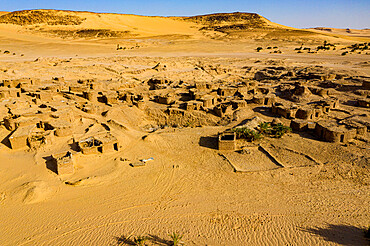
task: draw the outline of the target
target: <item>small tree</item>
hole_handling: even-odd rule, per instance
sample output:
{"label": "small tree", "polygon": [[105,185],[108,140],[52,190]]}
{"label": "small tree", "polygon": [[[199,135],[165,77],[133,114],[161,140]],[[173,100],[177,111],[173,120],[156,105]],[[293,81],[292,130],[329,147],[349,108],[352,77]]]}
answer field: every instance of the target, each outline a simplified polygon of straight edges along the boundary
{"label": "small tree", "polygon": [[266,134],[264,135],[270,134],[271,130],[270,128],[271,128],[269,123],[265,122],[263,122],[259,124],[259,132],[262,134]]}
{"label": "small tree", "polygon": [[286,133],[291,132],[291,128],[283,125],[279,123],[279,124],[272,126],[271,133],[270,135],[273,137],[280,138]]}

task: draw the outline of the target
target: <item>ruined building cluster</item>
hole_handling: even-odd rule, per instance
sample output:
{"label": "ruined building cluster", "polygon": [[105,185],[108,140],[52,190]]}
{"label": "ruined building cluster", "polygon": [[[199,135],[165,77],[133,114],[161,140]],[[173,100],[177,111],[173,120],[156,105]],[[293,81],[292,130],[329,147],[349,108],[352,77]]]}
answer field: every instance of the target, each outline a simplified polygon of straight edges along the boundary
{"label": "ruined building cluster", "polygon": [[[289,120],[291,128],[297,132],[309,132],[324,141],[345,143],[355,138],[365,136],[369,128],[368,116],[370,83],[368,78],[344,78],[338,75],[323,74],[303,70],[296,71],[278,67],[269,67],[256,72],[253,78],[242,81],[190,82],[162,77],[153,77],[137,84],[120,81],[98,81],[93,79],[66,81],[62,78],[53,78],[49,81],[41,81],[37,79],[29,78],[1,81],[0,98],[3,115],[2,124],[9,131],[8,142],[10,149],[22,149],[26,148],[34,150],[53,144],[56,138],[72,138],[73,150],[66,148],[66,151],[51,155],[58,174],[73,173],[73,156],[76,151],[85,155],[104,153],[119,150],[119,140],[110,130],[109,124],[119,124],[113,120],[100,120],[110,109],[124,105],[135,107],[149,114],[154,110],[159,110],[168,117],[174,116],[183,117],[189,115],[202,118],[210,117],[222,119],[232,119],[235,112],[241,109],[250,108],[257,112],[261,111],[272,116]],[[340,97],[337,91],[348,90],[335,81],[343,79],[355,81],[359,84],[353,93],[357,98],[351,105]],[[234,149],[235,135],[228,133],[219,135],[219,149]],[[91,121],[91,125],[99,125],[102,130],[97,134],[81,139],[87,129],[77,127],[87,120]],[[364,114],[353,114],[347,109],[350,105],[365,112]],[[347,117],[338,116],[345,113]]]}

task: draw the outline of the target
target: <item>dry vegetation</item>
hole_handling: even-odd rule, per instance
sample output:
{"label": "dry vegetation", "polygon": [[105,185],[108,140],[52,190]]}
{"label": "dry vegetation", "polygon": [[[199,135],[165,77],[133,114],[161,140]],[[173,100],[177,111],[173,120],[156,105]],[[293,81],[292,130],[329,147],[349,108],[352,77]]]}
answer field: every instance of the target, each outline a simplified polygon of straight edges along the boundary
{"label": "dry vegetation", "polygon": [[31,10],[27,11],[17,11],[5,14],[0,16],[0,23],[9,24],[19,25],[23,26],[28,25],[43,24],[52,25],[80,25],[84,20],[84,18],[81,18],[75,15],[68,14],[68,12],[64,12],[45,10]]}
{"label": "dry vegetation", "polygon": [[263,29],[268,28],[268,24],[266,19],[257,14],[245,13],[234,13],[230,14],[218,14],[204,15],[185,18],[185,20],[195,22],[204,26],[199,30],[207,30],[207,31],[211,30],[226,33],[228,33],[232,31],[236,31],[252,29]]}
{"label": "dry vegetation", "polygon": [[263,25],[267,23],[266,22],[264,18],[257,14],[251,13],[241,13],[238,12],[234,13],[222,13],[218,14],[202,15],[184,18],[185,20],[194,22],[205,25],[215,25],[229,23],[234,22],[238,23],[241,22],[245,24],[249,24],[252,27],[258,27]]}
{"label": "dry vegetation", "polygon": [[122,38],[133,37],[136,35],[132,35],[129,31],[114,31],[107,29],[80,29],[76,30],[52,30],[44,31],[44,32],[64,38]]}

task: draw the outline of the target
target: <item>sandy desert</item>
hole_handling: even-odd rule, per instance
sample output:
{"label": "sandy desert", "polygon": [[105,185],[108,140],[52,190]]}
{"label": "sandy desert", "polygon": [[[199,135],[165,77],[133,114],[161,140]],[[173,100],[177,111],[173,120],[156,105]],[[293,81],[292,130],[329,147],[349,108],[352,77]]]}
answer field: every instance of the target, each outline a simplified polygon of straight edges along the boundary
{"label": "sandy desert", "polygon": [[298,29],[274,23],[257,14],[241,13],[214,14],[190,17],[149,17],[132,15],[51,10],[32,10],[0,13],[0,245],[138,245],[137,238],[145,237],[145,245],[177,245],[169,234],[181,235],[181,245],[369,245],[365,232],[370,227],[370,49],[370,30],[325,28]]}

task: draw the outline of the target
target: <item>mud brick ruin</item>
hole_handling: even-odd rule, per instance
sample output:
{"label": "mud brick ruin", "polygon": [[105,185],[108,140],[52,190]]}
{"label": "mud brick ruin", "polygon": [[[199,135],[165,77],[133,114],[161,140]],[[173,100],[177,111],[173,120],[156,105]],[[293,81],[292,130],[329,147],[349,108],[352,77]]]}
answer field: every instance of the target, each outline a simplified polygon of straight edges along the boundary
{"label": "mud brick ruin", "polygon": [[[65,141],[64,148],[72,154],[55,157],[58,163],[72,163],[68,168],[60,165],[61,174],[72,171],[73,162],[70,156],[80,153],[84,155],[107,154],[119,151],[119,137],[112,129],[125,129],[118,119],[112,119],[109,112],[115,109],[119,110],[123,107],[135,107],[144,113],[150,119],[158,124],[156,129],[167,126],[176,127],[191,127],[207,125],[225,125],[235,120],[236,115],[242,112],[262,111],[270,116],[282,121],[296,132],[306,132],[323,141],[342,143],[347,143],[356,138],[366,138],[369,127],[369,97],[370,84],[368,77],[354,77],[331,73],[320,67],[290,67],[269,66],[259,69],[248,69],[250,76],[241,80],[193,81],[184,81],[165,76],[154,76],[139,82],[88,79],[78,80],[64,80],[64,78],[53,78],[48,81],[29,78],[2,81],[0,89],[0,101],[5,113],[2,123],[9,131],[8,142],[11,149],[28,149],[36,151],[57,142]],[[218,135],[218,150],[236,150],[235,133],[227,131]],[[352,99],[340,98],[340,92],[353,90]],[[340,82],[357,84],[347,87]],[[351,107],[355,107],[357,114],[351,114]],[[171,67],[165,66],[163,71],[168,71]],[[71,141],[76,146],[71,149]]]}
{"label": "mud brick ruin", "polygon": [[74,162],[73,157],[71,152],[67,151],[68,152],[64,152],[55,154],[52,155],[52,162],[54,166],[54,170],[56,170],[57,174],[60,175],[69,174],[73,174],[74,172]]}
{"label": "mud brick ruin", "polygon": [[78,143],[80,149],[83,154],[87,155],[92,154],[105,153],[113,151],[118,151],[118,141],[115,137],[108,133],[104,135],[100,135],[81,140]]}
{"label": "mud brick ruin", "polygon": [[225,131],[227,132],[220,133],[218,137],[218,150],[225,151],[234,151],[236,148],[236,135],[235,133],[230,131]]}

